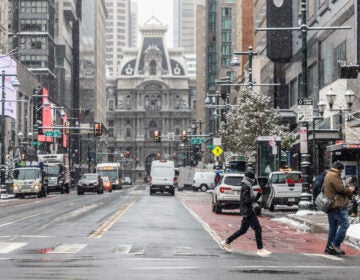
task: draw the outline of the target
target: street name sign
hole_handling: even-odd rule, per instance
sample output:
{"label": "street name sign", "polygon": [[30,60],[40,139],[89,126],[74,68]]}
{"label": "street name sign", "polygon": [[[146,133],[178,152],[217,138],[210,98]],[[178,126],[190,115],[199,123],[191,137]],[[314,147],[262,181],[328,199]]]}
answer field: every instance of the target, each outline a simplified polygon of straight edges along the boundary
{"label": "street name sign", "polygon": [[45,131],[45,134],[44,132],[45,137],[61,137],[61,133],[60,130],[48,130],[50,131]]}
{"label": "street name sign", "polygon": [[205,138],[191,138],[190,142],[192,143],[190,144],[204,144],[205,142]]}
{"label": "street name sign", "polygon": [[311,122],[313,117],[313,99],[311,98],[298,98],[298,108],[297,121],[300,122]]}

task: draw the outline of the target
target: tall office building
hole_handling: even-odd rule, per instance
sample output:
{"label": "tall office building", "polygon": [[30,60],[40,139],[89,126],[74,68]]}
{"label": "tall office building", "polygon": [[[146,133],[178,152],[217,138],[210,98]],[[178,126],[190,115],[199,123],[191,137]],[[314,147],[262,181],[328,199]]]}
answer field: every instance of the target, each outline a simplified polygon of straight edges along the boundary
{"label": "tall office building", "polygon": [[173,39],[174,47],[180,47],[184,49],[185,58],[187,63],[188,71],[189,76],[196,76],[196,57],[195,53],[196,39],[196,6],[197,0],[174,0],[174,19],[173,24],[174,28]]}
{"label": "tall office building", "polygon": [[0,1],[0,53],[5,53],[7,49],[8,35],[8,1],[6,0],[2,0],[4,1]]}
{"label": "tall office building", "polygon": [[131,23],[130,18],[130,0],[105,0],[106,10],[107,12],[106,19],[106,75],[109,77],[116,76],[119,72],[118,68],[121,62],[122,56],[122,51],[124,47],[128,47],[130,44],[130,35],[129,37]]}
{"label": "tall office building", "polygon": [[105,0],[83,0],[86,5],[83,5],[82,14],[82,32],[81,45],[80,88],[80,103],[82,107],[87,109],[89,113],[83,121],[91,123],[95,121],[105,123],[105,96],[106,82],[105,71],[106,67],[105,60],[105,21],[106,15]]}
{"label": "tall office building", "polygon": [[130,16],[129,40],[130,42],[129,47],[136,47],[137,45],[137,41],[138,35],[137,37],[138,23],[138,3],[135,1],[131,1]]}

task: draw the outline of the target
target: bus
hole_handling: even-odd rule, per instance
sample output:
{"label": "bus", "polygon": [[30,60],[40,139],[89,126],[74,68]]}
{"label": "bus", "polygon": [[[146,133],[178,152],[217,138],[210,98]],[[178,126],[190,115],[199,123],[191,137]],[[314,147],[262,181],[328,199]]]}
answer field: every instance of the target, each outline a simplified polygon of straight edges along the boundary
{"label": "bus", "polygon": [[96,165],[96,173],[97,173],[101,176],[108,176],[112,183],[113,189],[122,189],[122,169],[120,163],[101,163]]}

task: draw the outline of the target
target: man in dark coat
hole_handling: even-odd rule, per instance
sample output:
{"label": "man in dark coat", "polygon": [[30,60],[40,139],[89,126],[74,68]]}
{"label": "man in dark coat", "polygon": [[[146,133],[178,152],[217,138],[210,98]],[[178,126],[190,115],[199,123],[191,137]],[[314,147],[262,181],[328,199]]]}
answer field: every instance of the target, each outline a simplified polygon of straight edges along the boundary
{"label": "man in dark coat", "polygon": [[224,240],[220,244],[226,251],[231,252],[230,243],[237,238],[246,233],[250,226],[255,232],[255,235],[257,247],[257,254],[261,256],[267,256],[271,254],[271,253],[263,247],[262,236],[262,230],[261,226],[252,206],[253,202],[257,202],[253,193],[252,186],[255,181],[255,174],[253,170],[247,170],[241,184],[240,201],[240,213],[243,217],[241,224],[240,229],[235,232],[230,236]]}
{"label": "man in dark coat", "polygon": [[344,240],[346,236],[346,232],[350,225],[348,217],[347,204],[348,206],[348,196],[354,192],[355,188],[351,186],[345,189],[341,176],[341,174],[344,169],[344,165],[340,161],[336,161],[328,171],[325,176],[323,186],[324,190],[324,194],[329,198],[334,201],[330,209],[327,214],[328,218],[329,227],[327,244],[324,253],[327,254],[336,255],[345,254],[345,252],[340,249],[340,245]]}

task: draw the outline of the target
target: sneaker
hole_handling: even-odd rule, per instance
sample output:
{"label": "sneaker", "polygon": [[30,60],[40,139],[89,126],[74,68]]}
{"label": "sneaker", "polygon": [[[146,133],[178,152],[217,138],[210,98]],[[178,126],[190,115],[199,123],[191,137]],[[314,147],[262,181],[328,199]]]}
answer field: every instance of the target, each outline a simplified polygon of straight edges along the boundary
{"label": "sneaker", "polygon": [[341,250],[340,247],[337,247],[333,245],[332,244],[329,248],[333,250],[340,255],[345,255],[345,251]]}
{"label": "sneaker", "polygon": [[232,253],[232,250],[230,244],[226,243],[226,241],[224,240],[220,242],[220,244],[226,251],[230,253],[231,251]]}
{"label": "sneaker", "polygon": [[352,217],[357,217],[357,214],[355,213],[353,213],[349,216]]}
{"label": "sneaker", "polygon": [[336,251],[329,247],[327,247],[324,252],[324,254],[329,255],[340,255],[340,254],[336,252]]}
{"label": "sneaker", "polygon": [[258,249],[257,251],[257,255],[265,257],[265,256],[269,256],[271,253],[271,252],[263,248],[262,249]]}

